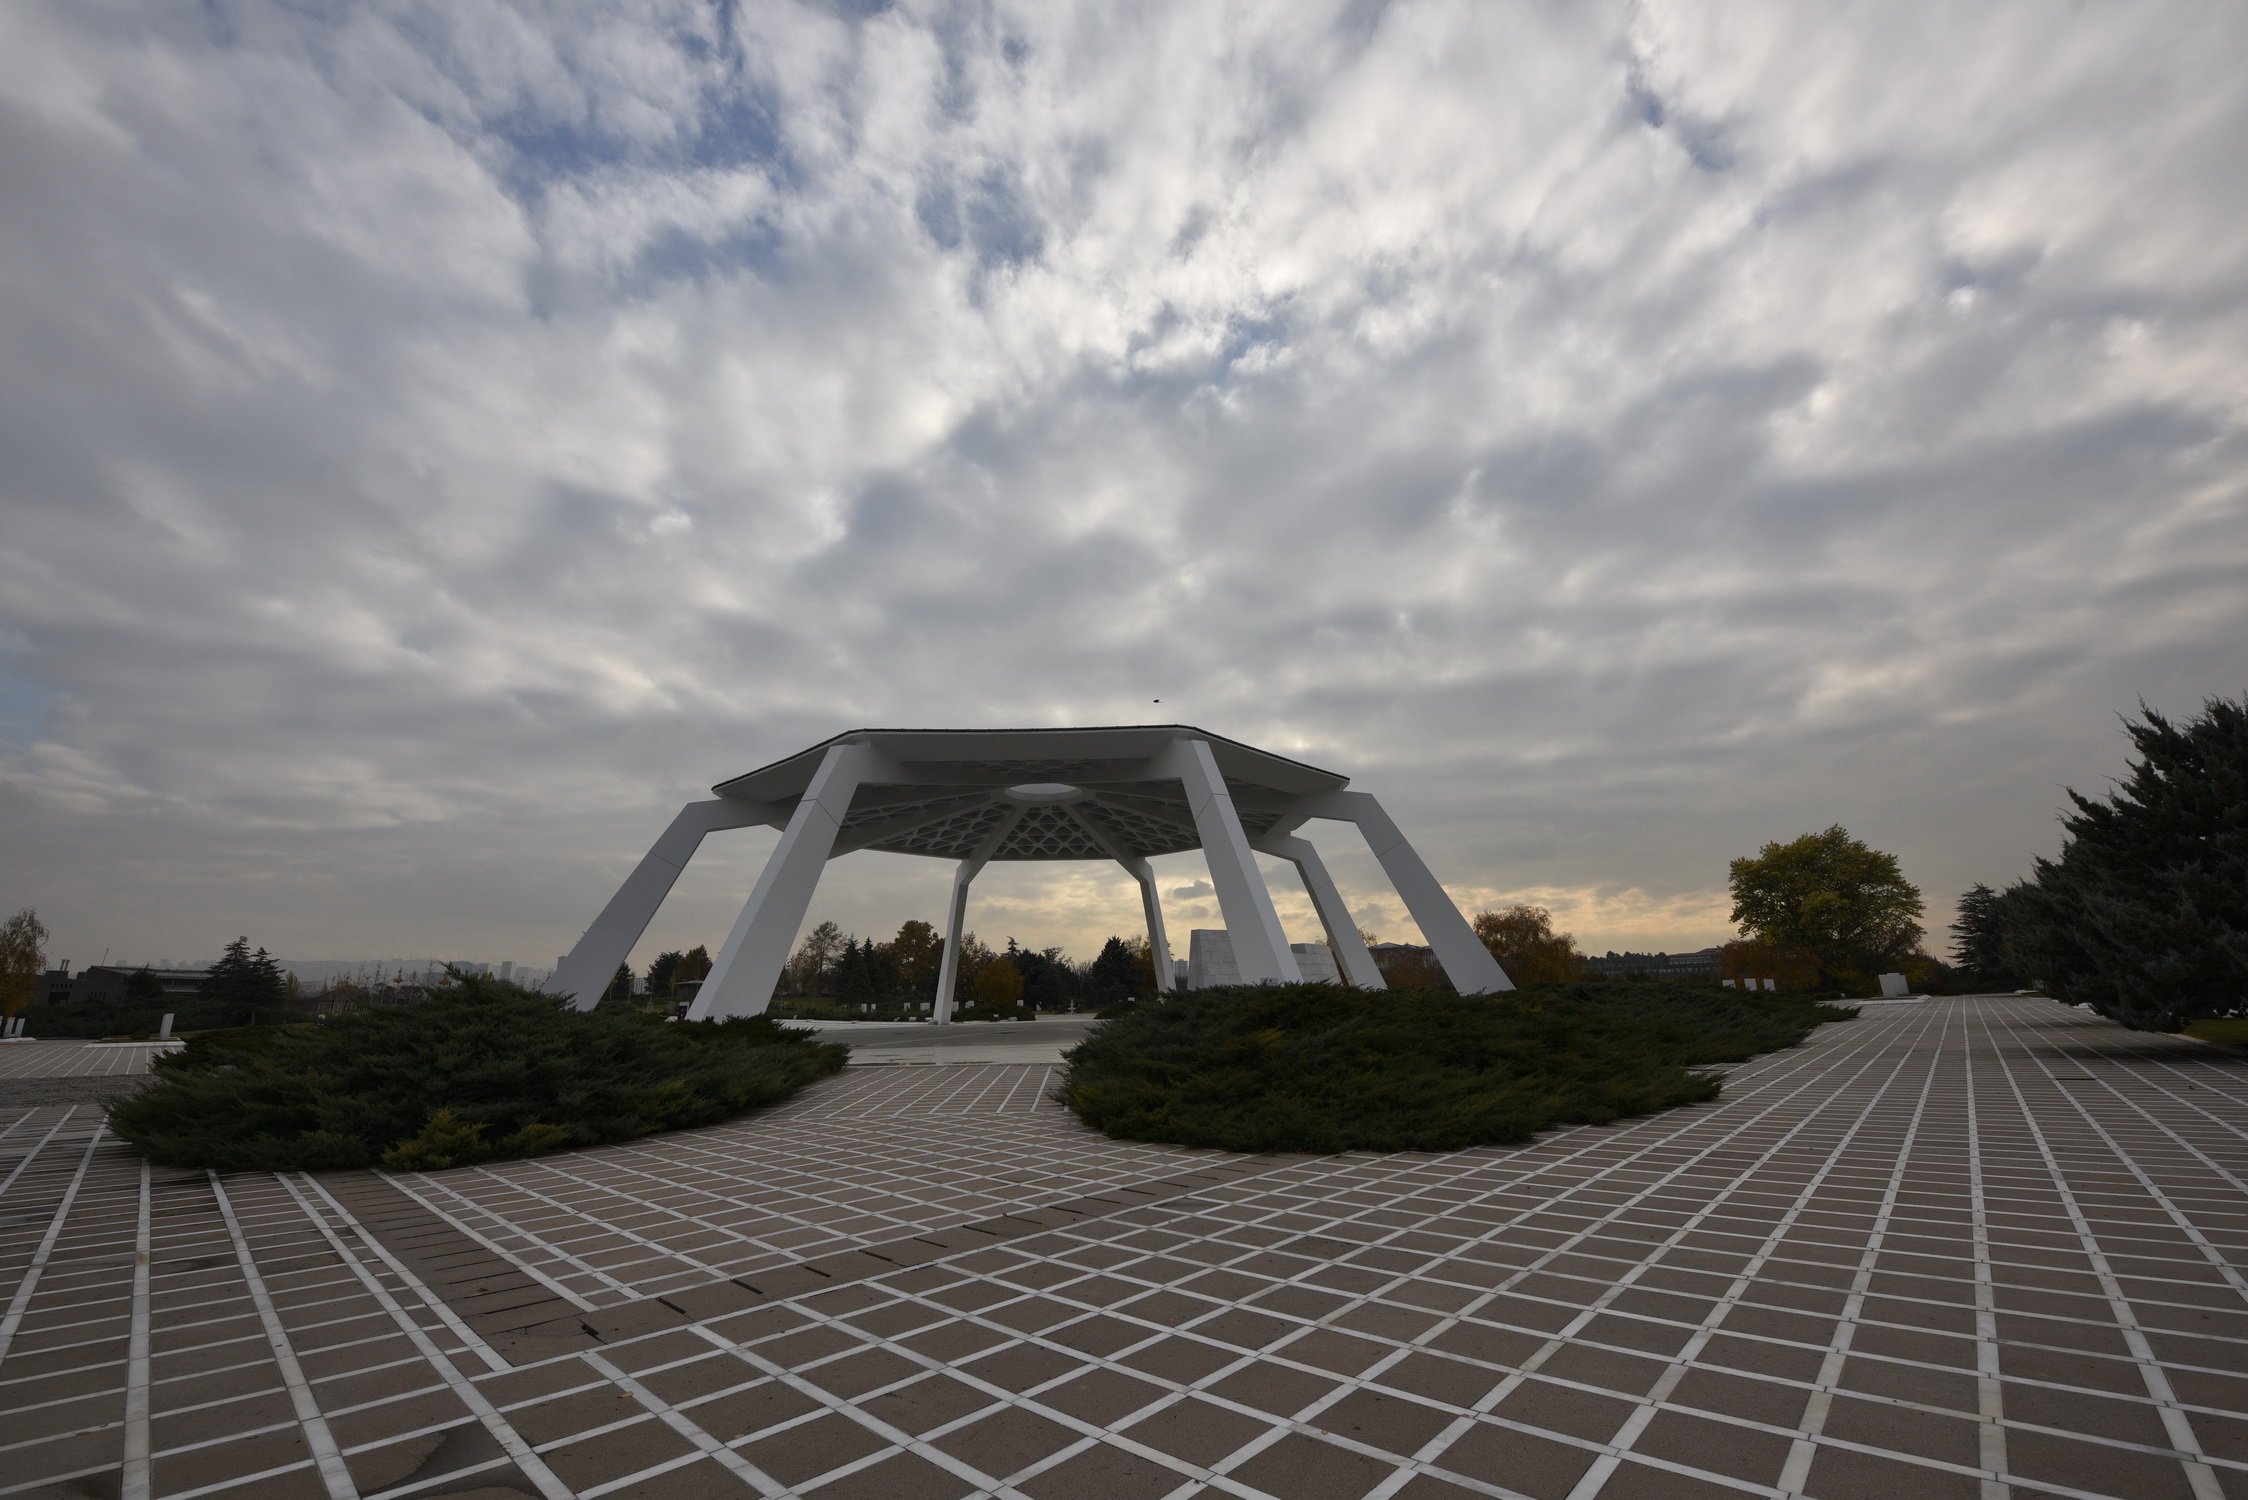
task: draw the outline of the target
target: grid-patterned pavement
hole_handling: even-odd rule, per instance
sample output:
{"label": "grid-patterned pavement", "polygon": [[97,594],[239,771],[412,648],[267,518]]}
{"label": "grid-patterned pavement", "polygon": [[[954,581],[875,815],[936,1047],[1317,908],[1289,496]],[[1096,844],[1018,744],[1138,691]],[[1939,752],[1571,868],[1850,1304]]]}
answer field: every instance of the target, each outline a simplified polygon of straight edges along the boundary
{"label": "grid-patterned pavement", "polygon": [[152,1057],[180,1047],[181,1043],[91,1043],[75,1040],[11,1042],[0,1047],[0,1079],[36,1079],[82,1077],[125,1077],[148,1072]]}
{"label": "grid-patterned pavement", "polygon": [[[1986,998],[1882,1008],[1733,1072],[1722,1100],[1613,1127],[1558,1132],[1527,1148],[1249,1162],[1102,1141],[1039,1098],[1031,1069],[856,1070],[772,1114],[708,1132],[402,1185],[536,1217],[530,1190],[569,1204],[560,1224],[608,1222],[623,1246],[664,1220],[665,1174],[715,1223],[708,1195],[824,1202],[873,1171],[920,1189],[858,1216],[912,1229],[951,1192],[1036,1207],[971,1246],[965,1226],[887,1242],[869,1221],[845,1233],[923,1262],[837,1284],[770,1274],[634,1298],[710,1250],[682,1241],[604,1261],[574,1245],[590,1336],[554,1353],[488,1344],[439,1293],[423,1251],[361,1225],[323,1179],[151,1171],[103,1140],[86,1110],[30,1110],[0,1128],[0,1494],[197,1495],[968,1496],[1574,1497],[2248,1497],[2248,1288],[2237,1265],[2248,1238],[2248,1080],[2237,1057],[2184,1040],[2135,1035],[2044,1001]],[[1085,1182],[1142,1166],[1138,1151],[1235,1175],[1135,1207],[1088,1208]],[[530,1166],[584,1177],[572,1199]]]}
{"label": "grid-patterned pavement", "polygon": [[602,1307],[865,1247],[1174,1175],[1219,1153],[1113,1141],[1078,1127],[1049,1096],[1058,1067],[953,1065],[853,1070],[771,1112],[720,1126],[627,1146],[433,1174],[401,1174],[387,1179],[431,1214],[497,1251],[552,1290],[584,1307]]}

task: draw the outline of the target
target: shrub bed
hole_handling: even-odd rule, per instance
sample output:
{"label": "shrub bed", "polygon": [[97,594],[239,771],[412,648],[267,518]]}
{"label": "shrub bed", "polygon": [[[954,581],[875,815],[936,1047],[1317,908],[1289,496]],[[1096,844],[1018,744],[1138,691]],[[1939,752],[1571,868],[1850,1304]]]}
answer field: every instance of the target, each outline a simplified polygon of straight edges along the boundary
{"label": "shrub bed", "polygon": [[1521,1142],[1556,1124],[1596,1124],[1716,1097],[1720,1080],[1692,1069],[1798,1043],[1818,1024],[1856,1014],[1795,997],[1624,983],[1548,985],[1495,998],[1420,991],[1366,991],[1325,984],[1200,990],[1108,1020],[1071,1053],[1059,1097],[1087,1123],[1115,1137],[1242,1151],[1445,1150]]}
{"label": "shrub bed", "polygon": [[656,1131],[702,1125],[787,1098],[813,1079],[843,1067],[849,1051],[759,1017],[722,1022],[666,1022],[625,1010],[574,1011],[561,999],[478,976],[420,1002],[335,1017],[314,1024],[251,1027],[199,1034],[179,1053],[156,1061],[151,1085],[108,1109],[112,1130],[157,1163],[225,1170],[308,1170],[385,1165],[403,1169],[432,1169],[638,1138]]}

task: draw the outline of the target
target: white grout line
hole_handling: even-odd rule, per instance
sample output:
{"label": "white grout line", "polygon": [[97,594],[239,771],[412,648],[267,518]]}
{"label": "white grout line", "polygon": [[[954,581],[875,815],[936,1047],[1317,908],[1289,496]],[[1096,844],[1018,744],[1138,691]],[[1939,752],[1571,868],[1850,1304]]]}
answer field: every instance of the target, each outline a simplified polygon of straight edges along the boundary
{"label": "white grout line", "polygon": [[582,1353],[581,1360],[628,1394],[666,1426],[762,1494],[771,1497],[788,1497],[790,1490],[702,1428],[625,1371],[595,1351]]}
{"label": "white grout line", "polygon": [[121,1472],[121,1500],[149,1500],[151,1480],[150,1452],[151,1354],[151,1167],[144,1158],[140,1163],[130,1330],[128,1348]]}
{"label": "white grout line", "polygon": [[[325,1217],[285,1174],[275,1177],[430,1365],[547,1500],[573,1500],[571,1492],[481,1391],[442,1351],[358,1256],[346,1246]],[[314,1177],[300,1174],[332,1211],[457,1334],[499,1371],[507,1368],[480,1339],[475,1337],[425,1284],[375,1240]]]}
{"label": "white grout line", "polygon": [[[0,1196],[4,1196],[8,1190],[13,1187],[18,1177],[32,1165],[42,1151],[64,1127],[81,1106],[73,1105],[66,1108],[64,1113],[30,1149],[24,1157],[0,1184]],[[27,1109],[21,1119],[29,1120],[35,1111]]]}
{"label": "white grout line", "polygon": [[317,1402],[304,1377],[283,1324],[273,1304],[231,1202],[216,1171],[205,1171],[213,1196],[227,1226],[244,1277],[275,1360],[290,1395],[295,1414],[331,1500],[358,1500],[358,1493]]}
{"label": "white grout line", "polygon": [[[595,1304],[422,1196],[405,1182],[384,1172],[376,1171],[379,1178],[483,1248],[497,1255],[546,1288],[583,1311],[596,1310]],[[423,1174],[414,1174],[423,1185],[449,1194],[456,1200],[494,1217],[488,1210]],[[509,1230],[526,1238],[532,1238],[518,1226],[508,1225]],[[583,1269],[592,1269],[572,1260]]]}
{"label": "white grout line", "polygon": [[2112,1317],[2136,1361],[2150,1397],[2154,1398],[2172,1446],[2191,1457],[2180,1464],[2197,1500],[2222,1500],[2222,1491],[2185,1413],[2180,1410],[2166,1372],[2152,1348],[2065,1173],[2042,1126],[2031,1109],[2009,1060],[2000,1052],[2000,1069],[2052,1178],[2054,1188],[2108,1301]]}
{"label": "white grout line", "polygon": [[98,1125],[88,1140],[84,1153],[44,1235],[12,1297],[6,1314],[0,1317],[0,1362],[5,1360],[36,1288],[92,1163],[106,1125]]}
{"label": "white grout line", "polygon": [[[298,1174],[326,1206],[325,1212],[342,1221],[365,1246],[416,1293],[465,1348],[479,1355],[491,1373],[502,1373],[513,1368],[438,1295],[349,1211],[320,1181],[309,1173]],[[313,1209],[284,1174],[276,1174],[276,1179],[296,1197],[333,1243],[334,1239],[322,1211]],[[368,1274],[355,1256],[346,1253],[345,1261],[364,1283]]]}
{"label": "white grout line", "polygon": [[[1979,1430],[1978,1460],[1995,1475],[2007,1472],[2008,1455],[2004,1411],[2004,1392],[1996,1316],[1996,1290],[1989,1235],[1989,1194],[1983,1162],[1982,1118],[1976,1082],[1975,1035],[1963,1018],[1960,1056],[1965,1110],[1971,1241],[1974,1257],[1977,1352],[1976,1379],[1978,1415],[1985,1419]],[[2011,1487],[1988,1478],[1981,1483],[1979,1500],[2009,1500]]]}

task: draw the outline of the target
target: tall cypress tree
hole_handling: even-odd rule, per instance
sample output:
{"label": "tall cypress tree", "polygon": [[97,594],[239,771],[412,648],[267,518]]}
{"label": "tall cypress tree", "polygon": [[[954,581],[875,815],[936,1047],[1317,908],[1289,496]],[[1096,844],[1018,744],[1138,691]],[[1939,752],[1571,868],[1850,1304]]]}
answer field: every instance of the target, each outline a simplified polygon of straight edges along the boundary
{"label": "tall cypress tree", "polygon": [[2005,919],[2006,898],[1980,881],[1958,900],[1958,918],[1950,927],[1954,937],[1952,956],[1954,965],[1971,973],[1976,983],[1989,986],[2012,986],[2016,980],[2010,969],[2006,942]]}
{"label": "tall cypress tree", "polygon": [[2076,811],[2062,819],[2068,837],[2058,861],[2037,860],[2033,878],[2005,893],[2000,911],[2015,972],[2040,979],[2057,998],[2085,1004],[2135,1030],[2176,1031],[2195,1019],[2248,1012],[2248,702],[2210,699],[2199,717],[2178,726],[2141,704],[2142,722],[2125,724],[2139,758],[2115,792],[2099,802],[2068,792]]}

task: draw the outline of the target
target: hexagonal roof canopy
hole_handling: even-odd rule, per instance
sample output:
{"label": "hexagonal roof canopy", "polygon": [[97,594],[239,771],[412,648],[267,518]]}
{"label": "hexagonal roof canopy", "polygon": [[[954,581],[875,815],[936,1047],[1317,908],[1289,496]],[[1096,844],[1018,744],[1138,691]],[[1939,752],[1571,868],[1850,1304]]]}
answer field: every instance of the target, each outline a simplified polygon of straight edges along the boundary
{"label": "hexagonal roof canopy", "polygon": [[1177,853],[1202,847],[1181,783],[1149,776],[1149,760],[1179,738],[1205,741],[1228,787],[1244,832],[1253,840],[1269,829],[1297,797],[1347,788],[1348,778],[1184,724],[1043,729],[858,729],[713,787],[720,797],[772,805],[784,815],[804,793],[831,745],[866,743],[900,766],[904,778],[861,783],[837,837],[837,852],[861,848],[958,860],[971,857],[1003,823],[1013,820],[990,860],[1112,859]]}

